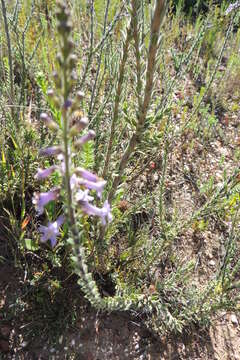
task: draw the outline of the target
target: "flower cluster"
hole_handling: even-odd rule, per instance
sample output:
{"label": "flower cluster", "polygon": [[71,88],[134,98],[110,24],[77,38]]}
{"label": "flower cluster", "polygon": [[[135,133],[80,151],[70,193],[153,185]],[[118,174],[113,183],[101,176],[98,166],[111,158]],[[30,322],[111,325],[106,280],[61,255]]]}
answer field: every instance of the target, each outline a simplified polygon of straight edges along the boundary
{"label": "flower cluster", "polygon": [[[103,207],[98,207],[93,204],[94,198],[93,194],[96,193],[97,198],[101,199],[106,182],[95,174],[83,168],[78,167],[74,169],[72,159],[74,155],[73,151],[81,151],[85,143],[94,139],[95,135],[93,129],[86,132],[79,137],[79,133],[85,130],[88,125],[88,119],[85,117],[78,118],[78,121],[73,121],[75,112],[79,107],[79,101],[83,100],[84,94],[79,90],[73,100],[69,97],[73,89],[75,78],[75,74],[74,70],[76,61],[76,57],[72,54],[73,42],[70,36],[72,26],[70,21],[69,12],[65,3],[58,3],[58,11],[56,15],[58,24],[57,28],[62,40],[61,42],[60,52],[57,56],[59,68],[59,72],[54,73],[55,91],[49,88],[48,95],[49,99],[61,113],[61,123],[59,124],[49,115],[45,113],[41,113],[41,119],[51,131],[55,131],[61,140],[62,144],[49,147],[40,150],[39,155],[45,157],[55,157],[58,163],[45,169],[38,168],[35,178],[38,180],[43,180],[51,176],[54,172],[58,171],[63,180],[61,187],[52,189],[47,192],[34,192],[33,201],[38,215],[43,214],[45,206],[51,201],[55,201],[61,196],[65,196],[68,200],[67,207],[69,218],[80,209],[82,213],[91,216],[96,216],[100,218],[103,226],[106,226],[112,219],[111,210],[108,201],[104,202]],[[65,221],[62,214],[53,222],[48,222],[47,226],[40,225],[39,230],[41,234],[41,241],[44,242],[50,240],[52,247],[56,245],[59,228]],[[70,226],[75,225],[70,222]]]}

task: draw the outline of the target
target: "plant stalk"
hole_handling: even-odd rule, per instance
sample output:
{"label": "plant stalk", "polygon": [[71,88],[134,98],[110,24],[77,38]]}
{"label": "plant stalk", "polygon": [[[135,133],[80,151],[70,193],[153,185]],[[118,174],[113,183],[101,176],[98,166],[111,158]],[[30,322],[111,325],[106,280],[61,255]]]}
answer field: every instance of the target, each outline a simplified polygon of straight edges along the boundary
{"label": "plant stalk", "polygon": [[113,182],[111,190],[110,190],[108,199],[110,204],[114,196],[118,186],[120,184],[123,172],[127,164],[129,159],[135,148],[137,143],[140,139],[143,130],[146,117],[149,107],[152,95],[155,65],[156,65],[157,52],[158,48],[159,34],[160,27],[163,21],[164,16],[166,12],[167,6],[167,0],[157,0],[151,24],[151,32],[150,43],[148,53],[148,57],[146,77],[146,83],[145,87],[143,104],[139,116],[137,125],[136,130],[133,134],[125,151],[121,159],[118,170],[118,174],[115,178]]}

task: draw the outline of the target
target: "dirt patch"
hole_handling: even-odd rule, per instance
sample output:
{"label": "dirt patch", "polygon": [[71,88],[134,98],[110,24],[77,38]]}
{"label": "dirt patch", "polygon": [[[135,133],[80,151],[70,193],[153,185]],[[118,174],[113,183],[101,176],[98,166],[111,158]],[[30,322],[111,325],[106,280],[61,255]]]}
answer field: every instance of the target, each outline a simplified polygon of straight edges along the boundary
{"label": "dirt patch", "polygon": [[[192,328],[180,336],[171,335],[161,338],[149,332],[139,318],[131,314],[118,312],[109,314],[96,312],[80,295],[80,289],[72,285],[68,290],[72,293],[73,303],[69,302],[69,312],[75,316],[74,321],[70,322],[68,317],[65,324],[63,315],[58,330],[55,325],[58,319],[50,318],[50,314],[56,304],[47,303],[49,308],[43,314],[43,307],[37,310],[26,293],[26,288],[24,284],[24,274],[9,265],[0,265],[0,343],[1,359],[40,359],[44,360],[51,359],[111,360],[139,359],[143,360],[208,359],[223,360],[227,359],[236,360],[240,359],[240,328],[237,317],[233,314],[223,313],[218,319],[214,319],[210,328],[203,330]],[[59,300],[58,307],[64,307],[63,303]]]}

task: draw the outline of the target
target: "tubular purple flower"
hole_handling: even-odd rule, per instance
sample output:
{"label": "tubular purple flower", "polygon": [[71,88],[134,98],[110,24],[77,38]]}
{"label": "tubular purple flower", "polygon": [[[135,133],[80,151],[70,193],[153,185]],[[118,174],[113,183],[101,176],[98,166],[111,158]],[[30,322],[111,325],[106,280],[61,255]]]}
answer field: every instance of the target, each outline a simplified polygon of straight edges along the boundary
{"label": "tubular purple flower", "polygon": [[78,184],[78,180],[80,179],[78,179],[76,174],[73,174],[70,179],[70,186],[73,191],[77,186]]}
{"label": "tubular purple flower", "polygon": [[62,147],[58,146],[53,146],[51,147],[50,147],[43,149],[40,150],[39,153],[40,156],[53,156],[61,154],[63,151]]}
{"label": "tubular purple flower", "polygon": [[93,139],[94,139],[95,136],[95,132],[92,130],[91,130],[86,134],[84,135],[74,143],[74,146],[77,148],[81,147],[87,142]]}
{"label": "tubular purple flower", "polygon": [[109,203],[107,199],[104,203],[103,209],[101,210],[103,210],[104,218],[105,223],[103,222],[104,227],[106,224],[106,218],[109,224],[113,219],[113,217],[111,213],[111,208]]}
{"label": "tubular purple flower", "polygon": [[77,169],[76,167],[75,173],[79,176],[80,176],[84,179],[92,182],[96,182],[100,180],[100,179],[97,175],[92,173],[89,171],[79,167]]}
{"label": "tubular purple flower", "polygon": [[94,198],[93,197],[88,195],[89,191],[90,190],[84,190],[84,191],[80,189],[79,189],[76,194],[75,197],[77,202],[81,202],[79,203],[86,202],[90,202],[94,200]]}
{"label": "tubular purple flower", "polygon": [[58,167],[55,165],[54,165],[46,169],[44,169],[38,168],[37,173],[35,176],[35,179],[40,180],[44,179],[50,176]]}
{"label": "tubular purple flower", "polygon": [[112,216],[110,206],[108,202],[109,201],[105,201],[103,208],[99,208],[85,201],[81,201],[83,202],[80,202],[81,208],[84,213],[88,215],[91,215],[100,217],[103,225],[104,227],[107,223],[107,221],[110,222],[112,221]]}
{"label": "tubular purple flower", "polygon": [[106,181],[105,180],[101,180],[97,182],[94,182],[86,180],[81,180],[80,178],[79,183],[81,185],[82,185],[91,190],[95,190],[97,192],[97,196],[100,198],[101,198],[103,190],[104,190],[104,186],[106,185]]}
{"label": "tubular purple flower", "polygon": [[40,225],[39,228],[39,232],[42,233],[41,238],[41,242],[45,242],[49,240],[50,240],[52,248],[53,247],[55,246],[57,241],[57,237],[59,234],[59,229],[62,224],[63,224],[64,220],[64,216],[62,215],[58,217],[58,219],[54,222],[49,222],[47,226],[44,226]]}
{"label": "tubular purple flower", "polygon": [[55,189],[48,192],[41,193],[37,192],[34,193],[33,199],[32,201],[36,208],[38,215],[39,215],[43,214],[44,210],[44,206],[48,204],[51,200],[52,201],[56,200],[59,194],[60,190],[59,189]]}

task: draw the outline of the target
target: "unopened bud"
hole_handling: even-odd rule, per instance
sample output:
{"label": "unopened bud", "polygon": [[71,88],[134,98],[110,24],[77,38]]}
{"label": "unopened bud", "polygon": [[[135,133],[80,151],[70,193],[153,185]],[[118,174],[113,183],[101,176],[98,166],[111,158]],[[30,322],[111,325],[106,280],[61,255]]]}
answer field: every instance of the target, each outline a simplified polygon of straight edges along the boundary
{"label": "unopened bud", "polygon": [[76,72],[74,71],[72,71],[70,75],[71,80],[73,81],[77,81],[78,78]]}
{"label": "unopened bud", "polygon": [[76,94],[77,101],[78,99],[79,101],[83,99],[85,95],[84,92],[80,91],[79,90]]}
{"label": "unopened bud", "polygon": [[56,86],[56,88],[61,88],[61,79],[56,71],[54,71],[52,75]]}
{"label": "unopened bud", "polygon": [[72,29],[72,23],[69,21],[68,21],[62,20],[64,21],[59,21],[58,25],[57,26],[57,31],[61,34],[65,36],[66,36],[66,34],[70,33]]}
{"label": "unopened bud", "polygon": [[64,104],[63,106],[65,110],[69,109],[72,105],[72,103],[73,103],[71,99],[67,99]]}
{"label": "unopened bud", "polygon": [[74,125],[72,127],[70,130],[70,136],[75,136],[82,130],[87,127],[89,122],[88,119],[89,118],[84,117],[82,118]]}
{"label": "unopened bud", "polygon": [[56,55],[56,59],[60,67],[63,66],[63,61],[61,53],[59,53]]}
{"label": "unopened bud", "polygon": [[47,92],[47,96],[51,98],[54,96],[54,90],[53,89],[49,89]]}
{"label": "unopened bud", "polygon": [[40,116],[40,118],[45,124],[48,128],[52,130],[57,131],[59,128],[56,122],[53,121],[51,117],[47,114],[46,113],[42,113]]}
{"label": "unopened bud", "polygon": [[68,64],[70,69],[72,69],[76,66],[77,60],[77,56],[73,54],[71,54],[68,59]]}

